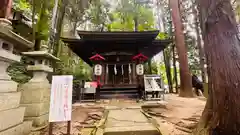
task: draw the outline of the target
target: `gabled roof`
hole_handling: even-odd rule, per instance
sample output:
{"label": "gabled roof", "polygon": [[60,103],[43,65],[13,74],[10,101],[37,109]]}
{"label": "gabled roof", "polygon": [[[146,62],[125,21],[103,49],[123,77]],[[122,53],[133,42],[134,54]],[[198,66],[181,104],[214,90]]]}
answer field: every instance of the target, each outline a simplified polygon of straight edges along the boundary
{"label": "gabled roof", "polygon": [[86,40],[99,40],[103,41],[118,40],[124,41],[135,40],[154,40],[158,34],[160,32],[156,30],[154,31],[113,31],[109,32],[105,31],[101,32],[97,31],[78,31],[78,33],[81,39]]}
{"label": "gabled roof", "polygon": [[[72,51],[74,52],[86,62],[91,65],[91,60],[90,62],[89,58],[96,54],[100,54],[114,52],[123,52],[128,54],[132,54],[131,58],[139,53],[141,53],[146,56],[150,58],[152,57],[164,49],[168,44],[172,42],[172,40],[171,39],[165,40],[155,40],[156,36],[158,35],[158,31],[152,31],[130,32],[125,32],[121,31],[115,32],[104,32],[84,31],[78,31],[78,33],[80,37],[80,39],[72,38],[62,38],[62,42],[63,41],[68,44]],[[103,56],[107,59],[108,56]]]}

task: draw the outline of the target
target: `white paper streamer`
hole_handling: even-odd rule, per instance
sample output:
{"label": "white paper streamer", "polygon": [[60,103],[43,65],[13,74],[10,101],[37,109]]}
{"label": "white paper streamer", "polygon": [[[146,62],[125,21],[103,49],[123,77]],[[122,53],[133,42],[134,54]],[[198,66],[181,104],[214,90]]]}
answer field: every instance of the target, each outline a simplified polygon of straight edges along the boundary
{"label": "white paper streamer", "polygon": [[108,63],[106,66],[106,72],[108,75]]}
{"label": "white paper streamer", "polygon": [[117,74],[116,63],[114,66],[114,72],[116,76]]}
{"label": "white paper streamer", "polygon": [[129,75],[131,72],[131,65],[129,63]]}
{"label": "white paper streamer", "polygon": [[121,65],[122,73],[123,76],[124,74],[124,72],[123,65]]}

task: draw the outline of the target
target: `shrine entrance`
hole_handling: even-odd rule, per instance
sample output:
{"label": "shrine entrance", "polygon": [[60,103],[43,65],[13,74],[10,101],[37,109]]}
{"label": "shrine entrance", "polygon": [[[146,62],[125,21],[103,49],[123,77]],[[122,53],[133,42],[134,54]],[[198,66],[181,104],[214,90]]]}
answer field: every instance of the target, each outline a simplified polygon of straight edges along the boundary
{"label": "shrine entrance", "polygon": [[124,85],[131,84],[132,79],[131,66],[132,68],[131,64],[111,64],[113,65],[108,65],[108,74],[107,72],[108,77],[107,84],[110,84],[114,86],[120,85]]}

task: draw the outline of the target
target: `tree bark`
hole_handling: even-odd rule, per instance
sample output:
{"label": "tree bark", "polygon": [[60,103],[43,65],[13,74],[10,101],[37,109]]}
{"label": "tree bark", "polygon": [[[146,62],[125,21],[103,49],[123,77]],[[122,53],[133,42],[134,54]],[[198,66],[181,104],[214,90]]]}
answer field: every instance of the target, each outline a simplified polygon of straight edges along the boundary
{"label": "tree bark", "polygon": [[174,77],[175,85],[176,93],[178,93],[178,80],[177,76],[178,76],[177,72],[176,61],[175,50],[175,46],[173,43],[172,49],[173,63],[174,73]]}
{"label": "tree bark", "polygon": [[61,0],[61,5],[60,9],[58,13],[58,16],[57,21],[55,25],[56,25],[56,33],[54,37],[54,41],[56,41],[52,44],[54,44],[53,48],[54,48],[53,54],[56,56],[58,55],[61,48],[59,45],[59,42],[62,30],[62,26],[63,22],[66,9],[67,4],[67,0]]}
{"label": "tree bark", "polygon": [[4,18],[8,19],[10,17],[12,6],[12,0],[1,0],[0,3],[0,18]]}
{"label": "tree bark", "polygon": [[169,89],[169,93],[173,93],[172,81],[171,76],[170,60],[170,57],[166,49],[163,51],[164,61],[166,72],[167,79],[168,81]]}
{"label": "tree bark", "polygon": [[188,62],[187,53],[185,43],[183,31],[182,24],[179,11],[179,1],[177,0],[170,0],[170,6],[172,10],[172,18],[175,29],[175,36],[177,51],[179,56],[180,72],[180,80],[181,82],[180,89],[181,87],[179,96],[184,97],[193,97],[194,95],[193,96],[191,77],[189,69]]}
{"label": "tree bark", "polygon": [[138,17],[136,15],[134,18],[134,31],[138,31],[138,24],[139,26],[138,21]]}
{"label": "tree bark", "polygon": [[152,59],[149,59],[148,62],[148,73],[151,74],[152,74]]}
{"label": "tree bark", "polygon": [[209,135],[240,135],[240,90],[239,92],[240,84],[240,50],[238,34],[237,25],[232,8],[230,1],[218,0],[199,0],[200,13],[200,17],[203,34],[204,43],[205,47],[204,47],[206,55],[208,66],[210,72],[209,79],[209,85],[211,90],[209,95],[212,95],[212,102],[209,103],[212,110],[212,115],[210,115],[211,119],[210,118],[205,120],[205,123],[207,123],[209,128]]}

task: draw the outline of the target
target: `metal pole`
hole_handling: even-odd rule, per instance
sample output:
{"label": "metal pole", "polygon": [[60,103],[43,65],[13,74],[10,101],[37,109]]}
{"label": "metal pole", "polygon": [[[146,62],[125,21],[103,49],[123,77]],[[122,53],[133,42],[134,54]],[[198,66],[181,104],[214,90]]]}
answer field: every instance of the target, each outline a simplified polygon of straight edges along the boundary
{"label": "metal pole", "polygon": [[51,121],[49,124],[49,135],[53,135],[53,123]]}
{"label": "metal pole", "polygon": [[71,121],[68,121],[67,124],[67,135],[70,135],[71,129]]}

